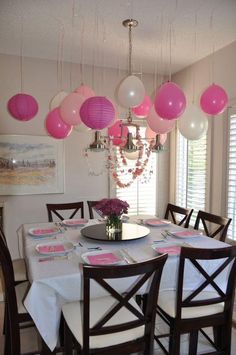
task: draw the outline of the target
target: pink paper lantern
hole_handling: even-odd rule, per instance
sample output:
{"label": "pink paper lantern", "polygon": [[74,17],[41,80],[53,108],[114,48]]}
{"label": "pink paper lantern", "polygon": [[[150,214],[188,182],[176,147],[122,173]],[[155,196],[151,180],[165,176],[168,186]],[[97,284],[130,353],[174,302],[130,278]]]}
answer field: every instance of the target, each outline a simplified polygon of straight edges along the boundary
{"label": "pink paper lantern", "polygon": [[[156,132],[152,131],[150,127],[148,125],[145,132],[145,138],[151,140],[151,139],[155,139],[157,134]],[[164,134],[160,134],[160,142],[163,146],[164,144],[165,143],[167,138],[167,134],[165,132]]]}
{"label": "pink paper lantern", "polygon": [[49,134],[50,135],[55,138],[60,139],[66,138],[72,131],[72,126],[65,123],[61,118],[59,108],[54,108],[47,116],[45,122],[46,128]]}
{"label": "pink paper lantern", "polygon": [[167,120],[163,119],[157,115],[157,114],[155,109],[153,105],[147,118],[147,122],[152,131],[153,131],[159,134],[162,134],[170,132],[174,127],[176,121],[174,120]]}
{"label": "pink paper lantern", "polygon": [[62,102],[60,106],[60,115],[64,122],[70,125],[77,125],[81,123],[80,110],[81,107],[85,99],[84,97],[77,93],[71,93],[65,97]]}
{"label": "pink paper lantern", "polygon": [[83,123],[87,126],[93,129],[98,130],[105,128],[111,123],[115,116],[115,109],[112,103],[107,98],[99,96],[95,96],[89,98],[85,100],[81,107],[80,112],[80,116]]}
{"label": "pink paper lantern", "polygon": [[172,82],[167,82],[162,85],[156,95],[154,102],[155,109],[157,113],[160,117],[164,119],[169,120],[175,119],[182,115],[186,107],[186,100],[185,96],[183,92],[179,86]]}
{"label": "pink paper lantern", "polygon": [[26,121],[30,120],[37,114],[38,110],[38,104],[34,97],[30,95],[19,93],[21,94],[17,94],[10,98],[7,105],[9,113],[15,118],[21,121]]}
{"label": "pink paper lantern", "polygon": [[212,84],[205,90],[201,96],[200,101],[200,105],[203,112],[206,113],[210,115],[217,115],[223,113],[227,106],[228,102],[228,98],[227,94],[223,88],[218,85],[214,84]]}
{"label": "pink paper lantern", "polygon": [[[121,125],[122,124],[122,120],[119,120],[115,122],[115,124],[108,129],[108,134],[109,136],[112,140],[113,145],[119,146],[123,146],[126,144],[126,140],[125,137],[127,137],[128,133],[128,128],[127,126],[123,126],[123,129]],[[116,138],[111,138],[114,137]]]}
{"label": "pink paper lantern", "polygon": [[82,83],[79,87],[74,90],[74,92],[75,92],[84,97],[85,99],[95,96],[95,92],[89,87],[83,84]]}
{"label": "pink paper lantern", "polygon": [[135,116],[139,118],[143,118],[147,117],[150,111],[152,104],[150,97],[146,95],[144,98],[144,99],[140,105],[136,107],[132,108],[132,111]]}

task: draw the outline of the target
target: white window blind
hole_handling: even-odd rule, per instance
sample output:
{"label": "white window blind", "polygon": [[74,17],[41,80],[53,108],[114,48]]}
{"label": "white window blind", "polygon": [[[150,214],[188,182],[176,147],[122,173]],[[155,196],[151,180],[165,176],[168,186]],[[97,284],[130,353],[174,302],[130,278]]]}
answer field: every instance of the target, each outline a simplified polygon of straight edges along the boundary
{"label": "white window blind", "polygon": [[[157,169],[156,165],[157,155],[153,153],[150,156],[149,160],[145,174],[147,179],[146,184],[144,181],[144,176],[138,177],[129,187],[125,188],[120,188],[116,185],[116,195],[118,199],[124,200],[128,202],[130,206],[129,211],[128,210],[129,215],[145,214],[154,215],[156,214],[156,181],[157,175],[156,171]],[[126,159],[128,164],[125,170],[127,171],[129,168],[133,168],[135,166],[136,160],[130,160]],[[124,173],[121,178],[123,183],[126,183],[130,181],[130,174]],[[143,137],[146,128],[141,127],[140,132]],[[150,170],[153,172],[149,175]]]}
{"label": "white window blind", "polygon": [[236,114],[232,114],[229,118],[228,142],[228,170],[227,193],[227,216],[232,219],[232,221],[228,228],[227,237],[236,240]]}
{"label": "white window blind", "polygon": [[181,135],[178,130],[177,136],[176,179],[176,204],[180,206],[194,209],[192,220],[192,225],[199,209],[205,210],[206,198],[206,188],[207,166],[207,136],[206,134],[198,140],[188,140]]}

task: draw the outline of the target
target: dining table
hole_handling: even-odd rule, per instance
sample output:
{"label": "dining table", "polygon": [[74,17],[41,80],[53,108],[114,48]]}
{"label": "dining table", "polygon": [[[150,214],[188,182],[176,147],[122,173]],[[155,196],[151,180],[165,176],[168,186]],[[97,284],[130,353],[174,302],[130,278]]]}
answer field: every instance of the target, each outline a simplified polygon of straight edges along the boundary
{"label": "dining table", "polygon": [[[23,304],[31,316],[40,334],[50,350],[54,350],[59,340],[59,328],[61,316],[61,309],[63,304],[74,301],[79,301],[83,299],[83,282],[82,267],[83,263],[89,263],[94,257],[99,259],[99,255],[114,255],[118,264],[140,262],[155,257],[161,253],[168,252],[168,258],[163,270],[160,287],[160,291],[170,289],[176,289],[179,255],[181,246],[206,248],[217,248],[229,246],[224,242],[204,236],[198,231],[186,229],[166,221],[155,223],[156,219],[137,219],[124,222],[123,227],[127,230],[135,230],[139,238],[113,240],[109,239],[96,239],[96,229],[104,229],[104,221],[97,219],[85,220],[83,224],[68,224],[60,222],[23,224],[22,229],[23,251],[30,283],[30,287]],[[186,278],[186,285],[190,289],[200,282],[198,271],[190,265]],[[105,295],[103,290],[96,284],[92,282],[91,289],[91,297],[100,297]],[[123,292],[128,288],[125,280],[120,279],[113,281],[113,286]],[[207,263],[208,270],[213,272],[217,265],[215,261]],[[225,283],[225,274],[218,278],[219,285],[224,289]],[[87,236],[89,230],[93,230],[94,235]],[[41,231],[49,231],[48,235]],[[145,291],[146,284],[143,288],[143,294]]]}

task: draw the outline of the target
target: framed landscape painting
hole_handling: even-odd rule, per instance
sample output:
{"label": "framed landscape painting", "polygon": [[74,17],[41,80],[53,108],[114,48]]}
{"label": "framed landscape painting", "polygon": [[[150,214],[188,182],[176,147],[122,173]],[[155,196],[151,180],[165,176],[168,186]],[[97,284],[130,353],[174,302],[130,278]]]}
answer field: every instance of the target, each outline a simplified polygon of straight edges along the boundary
{"label": "framed landscape painting", "polygon": [[54,140],[53,138],[45,136],[11,135],[0,135],[0,195],[14,195],[37,194],[60,193],[64,192],[64,146],[63,141]]}

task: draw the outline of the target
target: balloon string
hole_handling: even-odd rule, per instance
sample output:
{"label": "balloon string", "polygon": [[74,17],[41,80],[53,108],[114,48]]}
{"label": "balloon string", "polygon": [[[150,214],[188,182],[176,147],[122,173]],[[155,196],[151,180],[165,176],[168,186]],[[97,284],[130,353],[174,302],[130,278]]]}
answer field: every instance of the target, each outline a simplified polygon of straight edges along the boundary
{"label": "balloon string", "polygon": [[69,79],[70,91],[72,91],[72,69],[73,53],[74,37],[74,26],[75,10],[75,0],[73,0],[72,5],[72,20],[71,24],[72,32],[71,44],[70,55],[70,72]]}
{"label": "balloon string", "polygon": [[23,93],[23,19],[21,16],[21,33],[20,50],[20,92]]}
{"label": "balloon string", "polygon": [[84,81],[84,62],[83,64],[84,60],[84,45],[83,47],[84,43],[84,19],[82,19],[82,23],[81,36],[81,52],[80,69],[81,82],[83,85]]}
{"label": "balloon string", "polygon": [[[194,40],[194,58],[196,62],[196,56],[197,40],[197,14],[195,14],[195,23]],[[192,97],[192,102],[194,105],[195,99],[195,87],[196,81],[195,83],[196,77],[196,70],[194,66],[193,67],[193,80]]]}
{"label": "balloon string", "polygon": [[60,37],[60,43],[59,62],[59,82],[60,90],[62,90],[63,76],[63,61],[64,45],[64,26],[61,26]]}
{"label": "balloon string", "polygon": [[172,47],[172,26],[170,22],[169,35],[169,81],[171,81],[171,74],[172,58],[172,51],[171,53]]}

